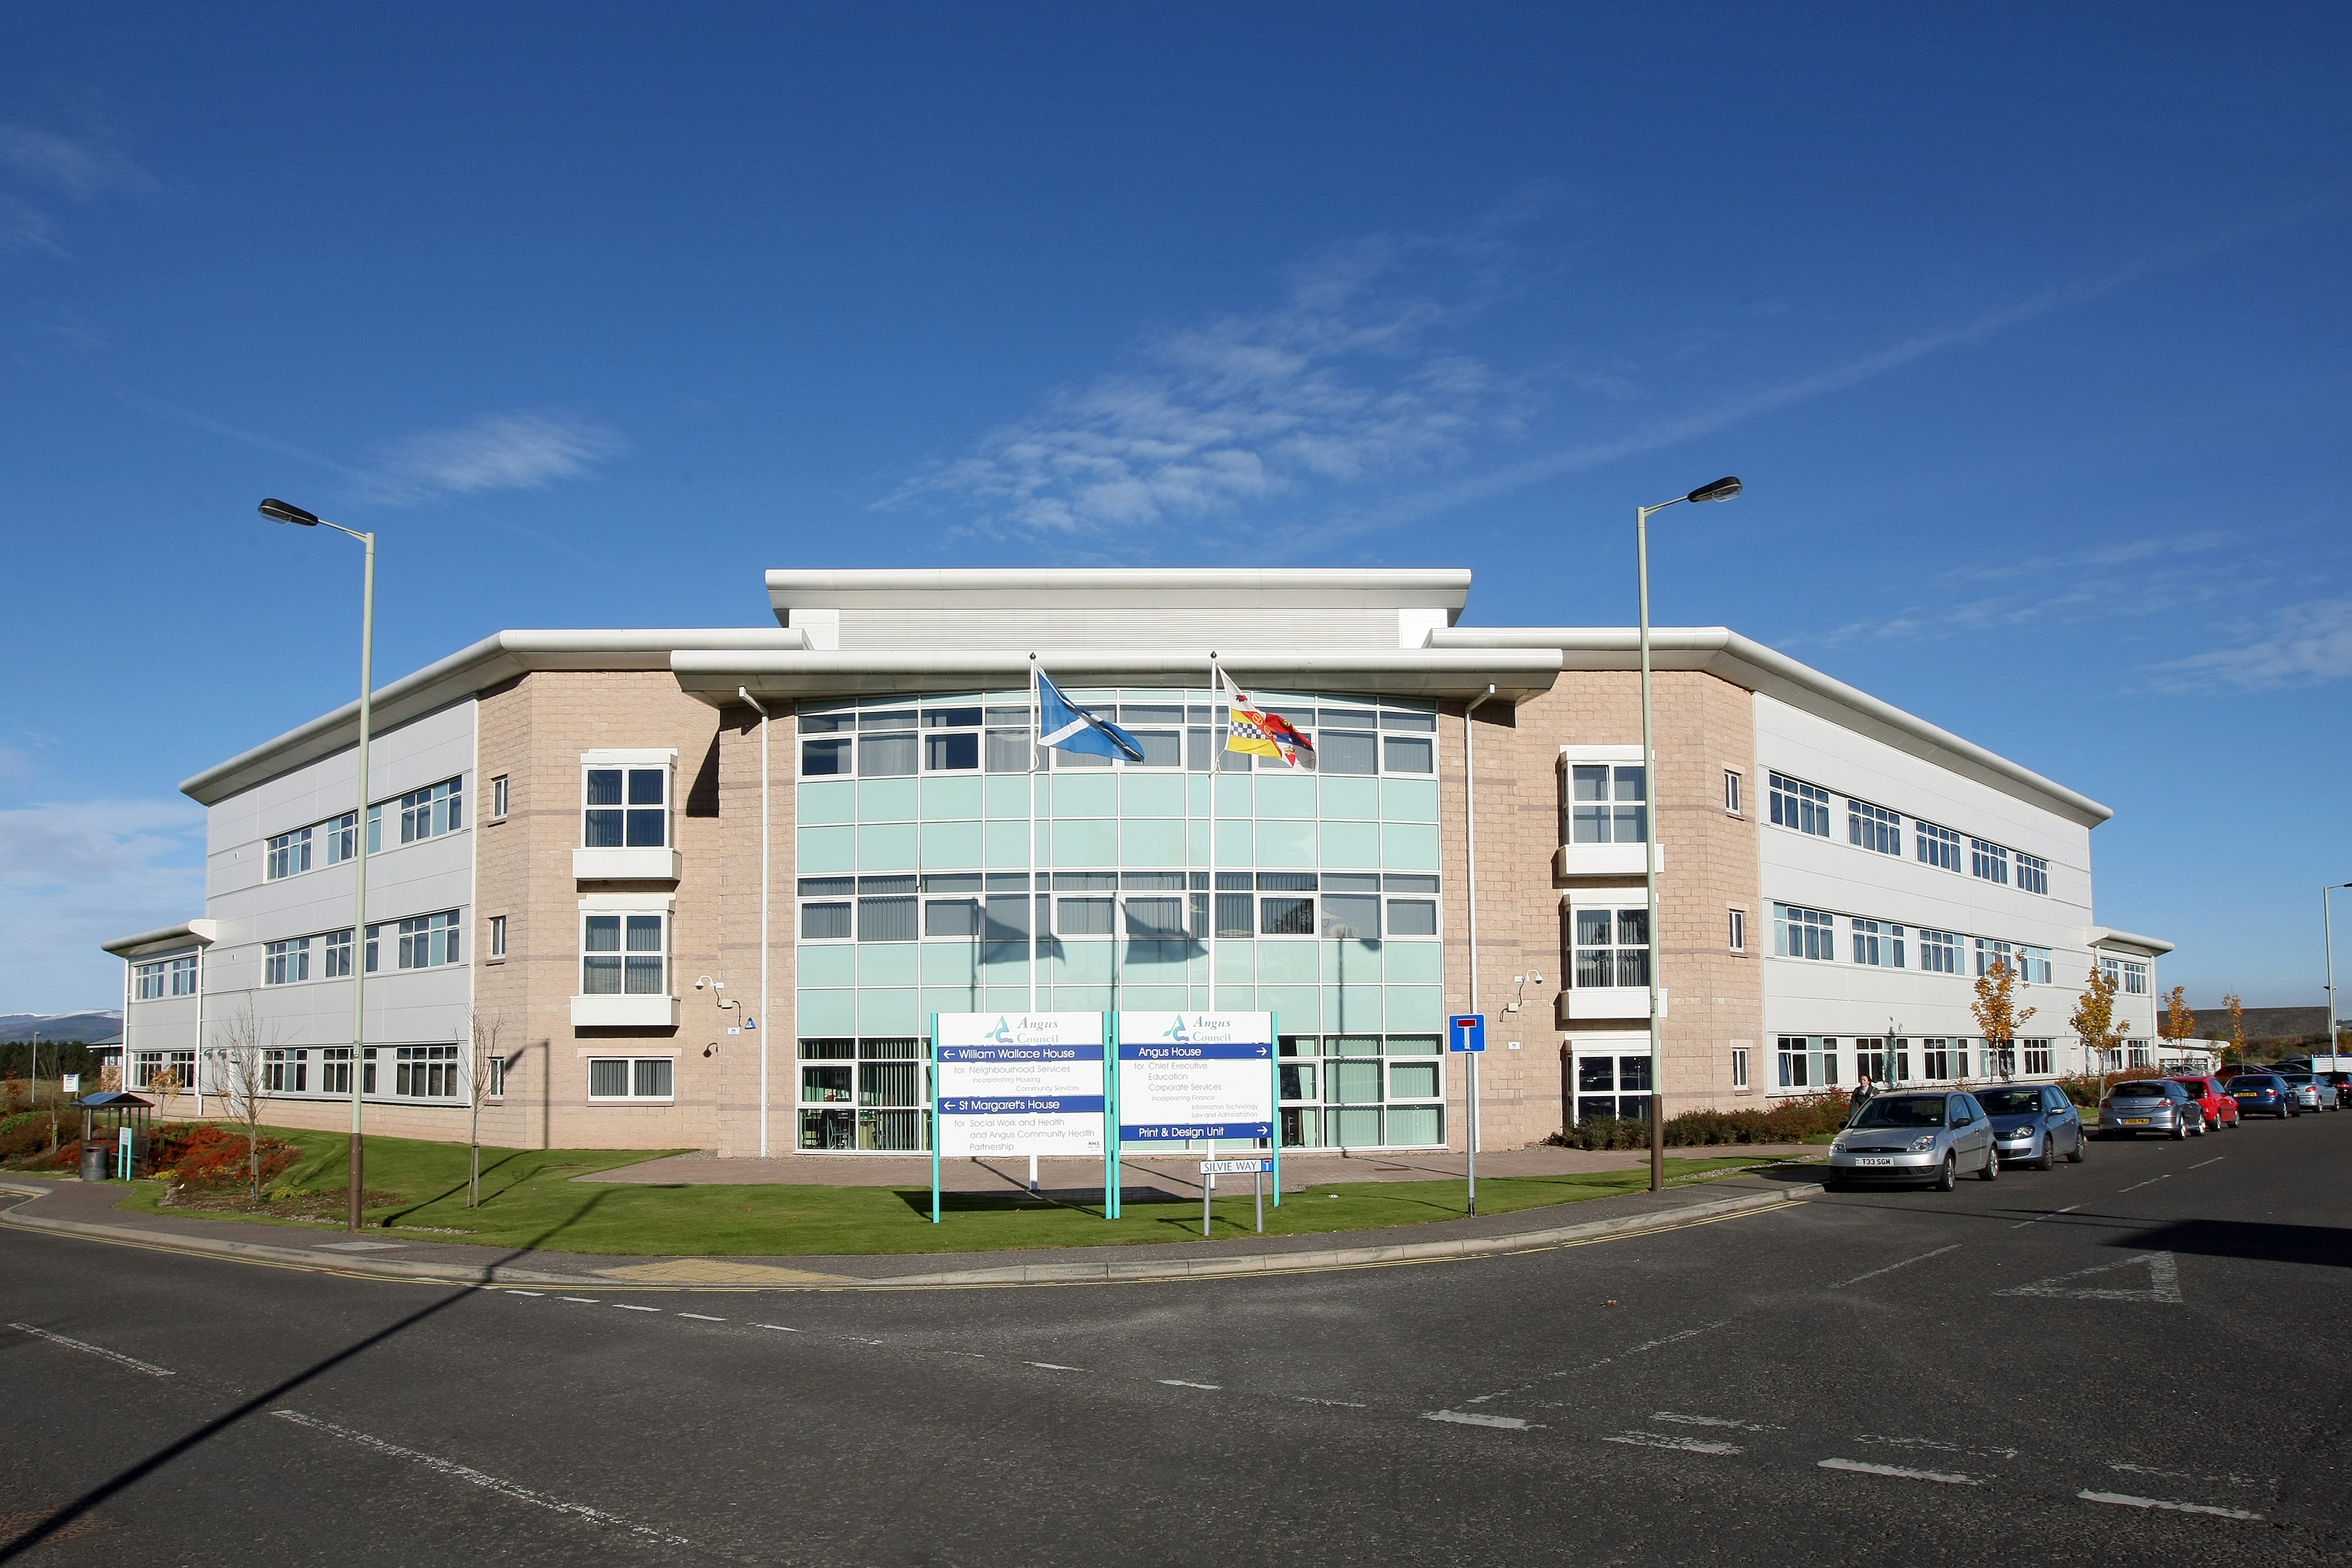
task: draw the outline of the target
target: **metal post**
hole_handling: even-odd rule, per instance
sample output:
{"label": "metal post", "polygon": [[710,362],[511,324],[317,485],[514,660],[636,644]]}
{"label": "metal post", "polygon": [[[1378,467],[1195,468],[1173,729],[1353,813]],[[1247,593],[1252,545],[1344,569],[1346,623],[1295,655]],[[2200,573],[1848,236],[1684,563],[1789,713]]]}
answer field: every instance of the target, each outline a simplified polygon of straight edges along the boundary
{"label": "metal post", "polygon": [[1114,1012],[1106,1016],[1102,1033],[1106,1040],[1106,1091],[1108,1114],[1106,1156],[1106,1218],[1114,1220],[1121,1217],[1122,1153],[1119,1131],[1120,1114],[1118,1102],[1119,1069],[1118,1014]]}
{"label": "metal post", "polygon": [[935,1012],[930,1015],[931,1060],[927,1064],[930,1083],[930,1119],[929,1138],[931,1156],[931,1222],[935,1225],[941,1223],[940,1171],[940,1105],[939,1063],[939,1014]]}
{"label": "metal post", "polygon": [[1475,1159],[1478,1144],[1478,1074],[1479,1054],[1467,1053],[1468,1138],[1467,1215],[1475,1217],[1476,1214],[1476,1190]]}
{"label": "metal post", "polygon": [[364,979],[367,964],[367,886],[372,705],[373,605],[375,571],[375,535],[367,532],[356,534],[364,545],[362,669],[358,720],[356,810],[354,826],[355,869],[354,923],[352,954],[353,990],[353,1040],[351,1060],[352,1120],[348,1168],[347,1230],[356,1235],[362,1228],[363,1182]]}
{"label": "metal post", "polygon": [[1637,534],[1640,673],[1643,765],[1643,805],[1648,959],[1649,1099],[1652,1192],[1664,1190],[1664,1165],[1662,1033],[1660,1025],[1659,905],[1657,873],[1657,812],[1660,799],[1654,742],[1653,682],[1646,540],[1647,518],[1655,508],[1637,508]]}

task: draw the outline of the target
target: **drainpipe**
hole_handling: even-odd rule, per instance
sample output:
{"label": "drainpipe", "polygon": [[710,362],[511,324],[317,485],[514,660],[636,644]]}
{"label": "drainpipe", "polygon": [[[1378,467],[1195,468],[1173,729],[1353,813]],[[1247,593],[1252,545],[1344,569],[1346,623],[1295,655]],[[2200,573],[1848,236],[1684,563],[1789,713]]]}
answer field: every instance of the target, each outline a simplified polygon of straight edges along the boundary
{"label": "drainpipe", "polygon": [[761,721],[761,805],[760,1003],[759,1029],[759,1157],[765,1159],[770,1155],[770,1067],[768,1034],[770,1028],[771,919],[771,881],[770,864],[772,847],[770,775],[769,710],[743,687],[739,687],[739,695],[760,713]]}
{"label": "drainpipe", "polygon": [[[1467,869],[1467,890],[1470,1012],[1479,1012],[1479,984],[1476,898],[1475,792],[1475,730],[1471,721],[1475,710],[1496,694],[1496,685],[1489,683],[1483,693],[1466,705],[1465,712],[1465,855]],[[1467,1142],[1469,1152],[1475,1154],[1479,1139],[1475,1105],[1470,1106]]]}

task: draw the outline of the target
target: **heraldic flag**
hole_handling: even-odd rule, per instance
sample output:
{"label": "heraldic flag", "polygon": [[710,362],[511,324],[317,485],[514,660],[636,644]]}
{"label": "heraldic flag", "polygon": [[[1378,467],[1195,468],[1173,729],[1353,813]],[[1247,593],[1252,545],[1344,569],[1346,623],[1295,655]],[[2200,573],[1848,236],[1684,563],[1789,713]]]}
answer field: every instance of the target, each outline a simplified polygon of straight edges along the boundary
{"label": "heraldic flag", "polygon": [[1107,757],[1122,757],[1131,762],[1144,762],[1147,753],[1133,735],[1115,723],[1101,719],[1070,702],[1040,668],[1036,672],[1040,717],[1040,745]]}
{"label": "heraldic flag", "polygon": [[1223,685],[1230,714],[1226,750],[1279,758],[1294,768],[1315,758],[1312,742],[1281,716],[1257,710],[1247,695],[1240,691],[1221,668],[1217,673]]}

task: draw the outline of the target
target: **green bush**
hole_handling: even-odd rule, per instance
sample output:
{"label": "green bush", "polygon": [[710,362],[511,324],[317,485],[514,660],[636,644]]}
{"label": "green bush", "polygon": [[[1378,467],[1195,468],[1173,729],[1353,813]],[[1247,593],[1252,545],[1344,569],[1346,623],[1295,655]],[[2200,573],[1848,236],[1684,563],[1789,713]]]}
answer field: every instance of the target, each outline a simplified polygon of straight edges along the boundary
{"label": "green bush", "polygon": [[[1779,1101],[1768,1109],[1689,1111],[1668,1120],[1664,1128],[1664,1142],[1671,1147],[1799,1142],[1808,1137],[1834,1132],[1844,1126],[1851,1107],[1847,1095],[1833,1089],[1824,1094]],[[1557,1146],[1601,1151],[1648,1148],[1650,1142],[1649,1121],[1639,1118],[1589,1118],[1547,1141]]]}

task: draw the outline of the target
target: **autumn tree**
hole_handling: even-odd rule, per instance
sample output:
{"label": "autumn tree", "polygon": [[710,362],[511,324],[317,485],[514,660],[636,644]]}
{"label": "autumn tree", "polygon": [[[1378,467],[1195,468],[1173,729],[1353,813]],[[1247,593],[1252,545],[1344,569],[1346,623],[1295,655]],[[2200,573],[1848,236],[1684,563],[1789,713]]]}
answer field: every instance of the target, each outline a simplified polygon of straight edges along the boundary
{"label": "autumn tree", "polygon": [[2198,1026],[2197,1019],[2185,1002],[2185,986],[2176,985],[2166,998],[2167,1005],[2165,1016],[2158,1024],[2158,1033],[2170,1046],[2177,1057],[2184,1041],[2194,1037]]}
{"label": "autumn tree", "polygon": [[2239,995],[2229,993],[2221,999],[2229,1016],[2229,1052],[2234,1060],[2242,1061],[2245,1043],[2242,1004]]}
{"label": "autumn tree", "polygon": [[2126,1025],[2116,1018],[2115,1000],[2118,990],[2118,980],[2094,959],[2089,970],[2085,988],[2070,1017],[2069,1024],[2084,1047],[2087,1067],[2095,1064],[2104,1079],[2105,1063],[2122,1048]]}
{"label": "autumn tree", "polygon": [[2016,975],[2005,957],[1998,958],[1975,982],[1976,999],[1970,1008],[1988,1046],[1995,1052],[2003,1077],[2011,1075],[2016,1031],[2038,1011],[2032,1007],[2017,1010],[2014,998]]}

